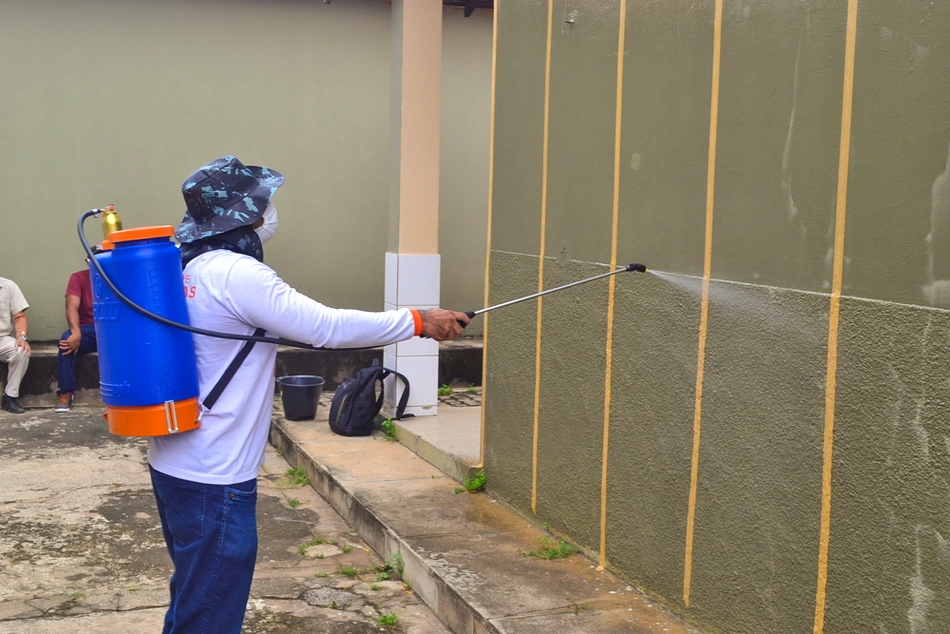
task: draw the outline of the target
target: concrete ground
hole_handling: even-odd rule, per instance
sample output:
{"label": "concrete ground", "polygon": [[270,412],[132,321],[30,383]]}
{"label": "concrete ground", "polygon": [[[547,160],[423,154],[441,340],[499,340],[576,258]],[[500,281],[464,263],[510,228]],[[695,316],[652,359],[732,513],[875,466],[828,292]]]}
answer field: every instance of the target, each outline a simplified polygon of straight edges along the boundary
{"label": "concrete ground", "polygon": [[[528,634],[571,633],[698,634],[695,630],[579,553],[551,561],[525,556],[557,538],[491,496],[491,482],[486,493],[469,494],[458,483],[476,471],[480,425],[480,393],[465,388],[440,399],[439,416],[398,422],[392,443],[381,431],[364,438],[344,438],[331,433],[326,422],[331,394],[323,393],[315,421],[287,422],[277,398],[266,461],[260,475],[258,511],[260,550],[243,634],[357,634],[389,631],[416,634]],[[68,414],[57,414],[44,403],[21,415],[0,413],[0,634],[143,634],[161,631],[171,570],[149,484],[145,458],[147,441],[110,436],[93,394]],[[396,614],[395,627],[382,622]]]}
{"label": "concrete ground", "polygon": [[[0,587],[0,634],[140,634],[161,632],[171,566],[164,545],[145,464],[146,440],[111,437],[101,416],[101,406],[77,406],[70,413],[58,414],[48,408],[32,409],[19,416],[0,411]],[[415,594],[397,579],[397,574],[381,560],[312,487],[286,474],[291,466],[270,447],[260,480],[258,510],[260,549],[244,632],[248,634],[357,634],[390,630],[379,623],[382,616],[397,615],[397,631],[425,634],[444,634],[449,631]]]}
{"label": "concrete ground", "polygon": [[[449,472],[478,454],[479,400],[465,390],[450,399],[472,401],[455,408],[447,401],[441,402],[438,416],[398,421],[395,436],[401,442],[390,442],[381,431],[369,437],[347,438],[331,433],[327,420],[328,407],[322,402],[313,421],[286,421],[277,403],[270,438],[290,463],[307,472],[315,489],[354,527],[373,550],[385,557],[398,552],[405,564],[404,576],[414,590],[451,630],[459,634],[700,634],[666,610],[580,553],[554,559],[532,556],[562,546],[554,535],[493,497],[490,479],[485,492],[469,494]],[[461,432],[464,442],[453,437]]]}

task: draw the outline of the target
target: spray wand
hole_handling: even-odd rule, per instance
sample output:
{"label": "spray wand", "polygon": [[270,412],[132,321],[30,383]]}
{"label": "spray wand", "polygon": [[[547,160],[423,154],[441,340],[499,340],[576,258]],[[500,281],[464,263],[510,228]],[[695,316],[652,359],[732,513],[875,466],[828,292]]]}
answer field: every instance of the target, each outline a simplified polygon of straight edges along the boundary
{"label": "spray wand", "polygon": [[[91,265],[95,267],[99,275],[116,296],[136,311],[160,323],[196,334],[226,339],[261,342],[313,350],[322,349],[305,343],[280,338],[217,332],[199,328],[173,321],[155,313],[137,304],[121,292],[114,284],[97,261],[85,236],[83,226],[85,220],[91,216],[97,217],[105,212],[109,224],[121,226],[113,205],[102,208],[88,210],[81,215],[78,224],[79,237]],[[465,311],[470,320],[480,314],[509,306],[600,279],[612,276],[625,271],[636,272],[647,272],[647,266],[637,263],[632,263],[618,269],[557,287],[474,311]],[[458,322],[464,328],[466,324]]]}
{"label": "spray wand", "polygon": [[632,272],[647,272],[647,266],[637,263],[632,263],[621,268],[557,287],[481,309],[477,311],[468,311],[465,313],[470,319],[480,314],[509,306],[573,287],[593,281],[615,275],[621,272],[629,271]]}
{"label": "spray wand", "polygon": [[[478,315],[491,311],[509,306],[573,287],[593,281],[615,275],[622,272],[647,272],[647,266],[637,263],[632,263],[612,271],[587,278],[533,294],[511,300],[475,311],[466,311],[465,314],[471,319]],[[465,324],[460,321],[457,322],[464,328]]]}

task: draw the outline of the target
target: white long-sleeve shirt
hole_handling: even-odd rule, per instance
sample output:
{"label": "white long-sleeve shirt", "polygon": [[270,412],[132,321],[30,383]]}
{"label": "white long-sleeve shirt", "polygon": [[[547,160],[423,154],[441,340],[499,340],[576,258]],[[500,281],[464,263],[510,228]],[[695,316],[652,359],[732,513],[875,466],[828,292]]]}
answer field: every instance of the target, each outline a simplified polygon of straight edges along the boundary
{"label": "white long-sleeve shirt", "polygon": [[[281,337],[322,347],[341,348],[386,345],[414,337],[417,322],[409,309],[403,309],[378,313],[329,308],[298,292],[281,280],[272,269],[250,257],[223,250],[217,250],[198,256],[185,267],[183,276],[190,322],[193,326],[219,332],[251,335],[259,327],[266,329],[266,336]],[[225,485],[246,481],[256,477],[263,460],[273,404],[276,345],[257,343],[210,411],[205,411],[199,429],[150,439],[148,460],[153,469],[178,478],[208,484]],[[245,343],[241,341],[193,335],[197,361],[200,401],[204,400]]]}

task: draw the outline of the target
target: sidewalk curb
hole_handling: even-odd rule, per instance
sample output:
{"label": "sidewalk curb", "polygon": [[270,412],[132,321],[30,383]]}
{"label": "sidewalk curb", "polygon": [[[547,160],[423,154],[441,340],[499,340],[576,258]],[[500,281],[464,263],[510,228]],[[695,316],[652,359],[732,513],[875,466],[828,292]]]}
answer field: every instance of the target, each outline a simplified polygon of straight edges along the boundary
{"label": "sidewalk curb", "polygon": [[284,459],[294,467],[304,469],[310,479],[310,484],[383,560],[387,560],[395,553],[402,553],[404,567],[403,578],[409,582],[412,589],[450,629],[458,634],[505,634],[493,626],[484,615],[464,600],[448,581],[427,565],[422,557],[411,548],[407,541],[401,538],[369,509],[341,482],[330,473],[328,469],[310,456],[276,423],[272,423],[269,436],[270,443],[281,451]]}
{"label": "sidewalk curb", "polygon": [[448,454],[425,439],[423,435],[417,434],[400,424],[400,421],[394,421],[395,427],[395,440],[457,482],[463,483],[467,480],[475,477],[481,468],[467,464],[464,460]]}

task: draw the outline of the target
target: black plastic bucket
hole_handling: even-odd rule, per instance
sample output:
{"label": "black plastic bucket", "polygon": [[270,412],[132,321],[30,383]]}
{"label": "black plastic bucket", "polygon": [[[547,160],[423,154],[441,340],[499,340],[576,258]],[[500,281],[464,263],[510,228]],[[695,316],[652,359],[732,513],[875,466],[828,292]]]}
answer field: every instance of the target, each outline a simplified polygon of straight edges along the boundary
{"label": "black plastic bucket", "polygon": [[292,421],[311,420],[315,418],[318,404],[325,381],[322,377],[311,375],[280,376],[276,379],[280,389],[285,418]]}

